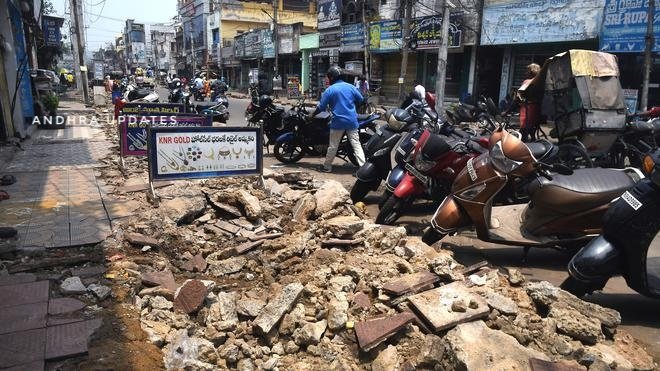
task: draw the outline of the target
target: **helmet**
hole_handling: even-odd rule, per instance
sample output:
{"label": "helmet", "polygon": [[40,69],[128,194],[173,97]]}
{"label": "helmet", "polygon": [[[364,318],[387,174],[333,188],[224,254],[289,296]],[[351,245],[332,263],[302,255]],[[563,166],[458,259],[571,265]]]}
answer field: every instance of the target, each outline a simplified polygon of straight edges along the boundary
{"label": "helmet", "polygon": [[424,100],[426,97],[426,93],[425,89],[421,84],[420,86],[419,84],[415,86],[413,91],[414,93],[415,99],[422,100]]}
{"label": "helmet", "polygon": [[270,105],[273,101],[272,97],[264,94],[259,97],[259,106],[264,107]]}
{"label": "helmet", "polygon": [[335,81],[339,79],[342,72],[340,68],[337,66],[334,66],[330,67],[326,74],[326,75],[330,81],[330,83],[334,83]]}

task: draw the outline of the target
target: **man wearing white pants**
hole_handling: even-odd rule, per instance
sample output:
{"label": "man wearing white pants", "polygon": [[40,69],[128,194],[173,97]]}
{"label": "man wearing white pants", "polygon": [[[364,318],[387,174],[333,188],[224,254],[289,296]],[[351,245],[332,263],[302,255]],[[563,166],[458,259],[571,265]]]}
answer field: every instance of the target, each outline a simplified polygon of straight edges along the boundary
{"label": "man wearing white pants", "polygon": [[330,126],[329,146],[324,164],[319,170],[323,172],[331,172],[332,168],[332,164],[335,157],[342,138],[345,132],[353,149],[354,154],[359,166],[364,165],[365,159],[362,147],[359,138],[357,114],[355,104],[363,101],[363,96],[356,87],[343,81],[340,79],[341,71],[336,65],[328,69],[327,76],[330,82],[330,86],[325,90],[315,111],[309,118],[310,118],[323,111],[325,111],[329,105],[333,115]]}

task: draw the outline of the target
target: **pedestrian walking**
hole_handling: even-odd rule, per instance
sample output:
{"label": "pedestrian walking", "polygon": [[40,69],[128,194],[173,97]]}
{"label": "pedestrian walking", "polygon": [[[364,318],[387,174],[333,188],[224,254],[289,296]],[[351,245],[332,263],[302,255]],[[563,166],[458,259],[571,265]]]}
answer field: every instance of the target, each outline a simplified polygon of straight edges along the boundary
{"label": "pedestrian walking", "polygon": [[351,84],[345,82],[340,78],[341,74],[340,68],[336,66],[332,66],[328,71],[326,75],[329,82],[329,86],[323,93],[320,101],[316,109],[313,114],[308,116],[308,120],[320,112],[325,111],[329,105],[333,115],[330,126],[329,144],[325,161],[319,170],[323,172],[331,172],[333,162],[342,138],[346,134],[351,145],[359,166],[363,165],[365,161],[363,150],[359,139],[358,124],[356,108],[356,104],[361,103],[364,99],[359,90]]}
{"label": "pedestrian walking", "polygon": [[519,104],[520,110],[520,125],[523,142],[533,141],[536,140],[536,133],[542,121],[541,108],[541,103],[529,98],[524,95],[524,91],[538,74],[540,71],[540,66],[535,63],[527,65],[527,78],[522,83],[517,95],[516,100]]}

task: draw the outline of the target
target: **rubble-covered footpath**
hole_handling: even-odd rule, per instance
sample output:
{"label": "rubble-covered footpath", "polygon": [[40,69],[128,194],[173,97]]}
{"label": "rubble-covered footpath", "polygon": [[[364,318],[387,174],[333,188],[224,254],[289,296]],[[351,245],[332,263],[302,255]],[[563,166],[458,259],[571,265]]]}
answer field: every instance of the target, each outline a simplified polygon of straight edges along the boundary
{"label": "rubble-covered footpath", "polygon": [[[139,213],[122,221],[114,236],[105,243],[120,246],[126,258],[111,264],[110,272],[127,278],[121,284],[132,288],[125,300],[132,300],[148,339],[162,349],[165,367],[172,369],[304,370],[309,369],[358,370],[469,369],[528,369],[545,361],[559,361],[579,369],[653,369],[653,361],[631,336],[616,329],[621,320],[619,313],[579,299],[546,282],[527,282],[517,270],[505,272],[481,264],[466,268],[454,260],[450,252],[424,244],[419,238],[406,236],[405,228],[374,225],[350,202],[347,191],[335,180],[316,180],[306,173],[267,173],[262,189],[254,179],[217,179],[181,182],[159,189],[161,201],[157,209],[145,203]],[[131,261],[131,256],[138,256],[139,263]]]}
{"label": "rubble-covered footpath", "polygon": [[[144,187],[136,186],[147,173],[144,161],[129,161],[121,172],[117,155],[108,157],[101,175],[113,196],[136,205],[136,214],[113,221],[113,234],[101,244],[107,265],[103,283],[113,288],[111,293],[95,286],[97,299],[115,302],[102,308],[114,312],[115,340],[96,339],[90,346],[90,358],[102,353],[95,346],[121,346],[120,341],[149,341],[161,350],[166,369],[207,370],[227,369],[250,370],[521,370],[560,366],[586,370],[631,369],[654,369],[653,360],[631,336],[616,328],[622,322],[618,312],[579,299],[546,282],[528,282],[518,270],[503,271],[485,263],[464,267],[439,245],[429,246],[416,237],[407,236],[404,228],[376,225],[352,203],[344,186],[333,180],[319,180],[304,172],[277,173],[266,170],[264,184],[253,178],[226,178],[175,182],[157,189],[161,201],[156,205],[148,202]],[[146,335],[127,334],[132,330],[122,318],[138,323]],[[74,295],[79,285],[74,276],[65,285]],[[116,141],[116,132],[108,127],[107,134]]]}

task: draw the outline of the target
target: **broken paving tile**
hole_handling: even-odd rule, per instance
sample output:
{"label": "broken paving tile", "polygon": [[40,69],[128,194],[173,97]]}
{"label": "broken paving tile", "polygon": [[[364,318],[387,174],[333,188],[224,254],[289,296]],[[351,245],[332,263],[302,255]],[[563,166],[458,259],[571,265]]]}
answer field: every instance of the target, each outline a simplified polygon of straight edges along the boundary
{"label": "broken paving tile", "polygon": [[237,218],[241,217],[242,215],[241,211],[237,208],[228,204],[224,203],[214,202],[211,204],[220,212],[232,217]]}
{"label": "broken paving tile", "polygon": [[45,359],[50,360],[57,359],[79,355],[87,353],[87,346],[89,337],[93,334],[96,329],[100,327],[102,323],[102,319],[94,319],[85,321],[49,327],[46,330]]}
{"label": "broken paving tile", "polygon": [[286,313],[290,311],[305,287],[298,282],[289,284],[283,288],[281,293],[274,299],[269,302],[262,310],[258,317],[253,322],[254,329],[255,329],[262,334],[268,334]]}
{"label": "broken paving tile", "polygon": [[189,314],[195,312],[201,308],[208,293],[206,286],[200,280],[187,280],[176,292],[174,298],[174,309],[177,311]]}
{"label": "broken paving tile", "polygon": [[201,253],[199,253],[188,260],[182,264],[182,269],[192,272],[205,272],[207,265],[206,261]]}
{"label": "broken paving tile", "polygon": [[37,329],[17,332],[0,335],[0,344],[3,344],[0,348],[0,363],[1,367],[12,367],[36,361],[43,360],[45,348],[46,328]]}
{"label": "broken paving tile", "polygon": [[247,242],[233,248],[233,251],[235,255],[239,255],[249,251],[263,244],[265,240],[259,240],[257,241]]}
{"label": "broken paving tile", "polygon": [[359,346],[363,351],[368,351],[400,330],[410,323],[415,320],[415,315],[410,312],[403,312],[390,317],[373,319],[361,322],[355,323],[355,330]]}
{"label": "broken paving tile", "polygon": [[35,361],[18,365],[8,368],[4,368],[1,370],[6,371],[27,371],[44,370],[45,366],[45,364],[44,360],[37,360],[39,361]]}
{"label": "broken paving tile", "polygon": [[47,302],[39,302],[4,308],[0,312],[0,334],[15,332],[46,327]]}
{"label": "broken paving tile", "polygon": [[[453,283],[414,295],[408,298],[409,301],[415,309],[431,326],[433,331],[438,331],[449,328],[461,323],[466,322],[487,316],[489,312],[489,308],[486,302],[481,296],[469,291],[463,283],[459,282],[453,282]],[[467,305],[466,312],[455,312],[451,310],[452,304],[459,299],[464,300]],[[469,304],[475,302],[476,308]]]}
{"label": "broken paving tile", "polygon": [[386,283],[383,286],[383,290],[397,296],[408,293],[415,292],[424,287],[439,281],[439,278],[436,274],[426,271],[408,274],[407,274],[399,278]]}
{"label": "broken paving tile", "polygon": [[176,291],[177,287],[174,277],[171,271],[166,270],[159,272],[149,272],[141,274],[141,280],[144,286],[161,286],[171,291]]}
{"label": "broken paving tile", "polygon": [[0,286],[0,308],[24,304],[48,301],[49,289],[49,281],[38,281],[28,283]]}
{"label": "broken paving tile", "polygon": [[86,293],[87,289],[80,279],[79,277],[69,277],[62,282],[60,286],[60,291],[64,294],[82,294]]}
{"label": "broken paving tile", "polygon": [[56,298],[48,300],[48,314],[52,315],[56,315],[73,312],[83,309],[86,305],[81,301],[77,299],[73,298]]}
{"label": "broken paving tile", "polygon": [[352,297],[353,308],[358,309],[364,310],[368,310],[371,306],[371,301],[368,295],[362,292],[358,292]]}
{"label": "broken paving tile", "polygon": [[137,233],[128,233],[124,236],[128,242],[134,245],[140,246],[144,246],[146,245],[158,248],[160,244],[155,238]]}
{"label": "broken paving tile", "polygon": [[219,221],[215,223],[215,225],[218,229],[219,228],[224,231],[233,235],[237,234],[242,228],[226,221],[222,220]]}

